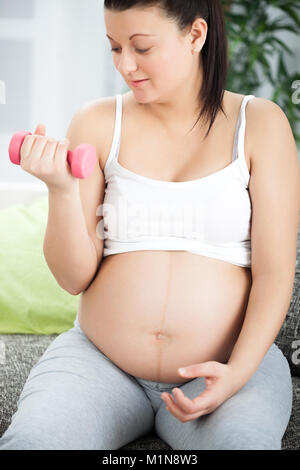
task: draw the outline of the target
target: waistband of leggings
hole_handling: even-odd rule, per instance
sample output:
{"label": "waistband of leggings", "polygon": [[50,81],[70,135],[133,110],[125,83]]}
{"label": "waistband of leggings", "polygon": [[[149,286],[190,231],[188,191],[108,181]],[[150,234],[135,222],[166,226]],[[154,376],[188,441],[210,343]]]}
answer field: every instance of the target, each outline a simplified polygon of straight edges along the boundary
{"label": "waistband of leggings", "polygon": [[143,379],[139,377],[133,376],[140,384],[152,389],[162,391],[162,390],[174,388],[179,387],[185,383],[187,382],[176,383],[167,383],[154,381],[146,379]]}

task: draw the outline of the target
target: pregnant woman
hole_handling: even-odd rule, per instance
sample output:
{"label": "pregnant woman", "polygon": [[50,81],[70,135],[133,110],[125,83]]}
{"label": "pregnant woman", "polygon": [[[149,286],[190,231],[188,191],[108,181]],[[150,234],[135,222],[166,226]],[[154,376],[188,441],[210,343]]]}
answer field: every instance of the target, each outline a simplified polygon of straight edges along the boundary
{"label": "pregnant woman", "polygon": [[[292,407],[292,384],[288,361],[274,342],[287,313],[294,284],[300,192],[300,180],[297,150],[289,122],[279,106],[268,100],[225,90],[228,64],[225,22],[220,1],[130,1],[104,0],[105,22],[116,68],[131,89],[127,92],[88,103],[75,113],[68,130],[66,143],[47,138],[44,126],[38,126],[34,135],[27,136],[21,150],[21,167],[46,182],[49,192],[49,212],[44,244],[45,258],[59,285],[74,295],[81,294],[74,327],[55,338],[30,373],[22,392],[11,424],[0,440],[0,449],[118,449],[130,442],[153,431],[173,449],[216,450],[281,449],[281,441],[289,421]],[[82,181],[72,177],[66,161],[66,151],[84,142],[96,146],[99,161],[92,175]]]}

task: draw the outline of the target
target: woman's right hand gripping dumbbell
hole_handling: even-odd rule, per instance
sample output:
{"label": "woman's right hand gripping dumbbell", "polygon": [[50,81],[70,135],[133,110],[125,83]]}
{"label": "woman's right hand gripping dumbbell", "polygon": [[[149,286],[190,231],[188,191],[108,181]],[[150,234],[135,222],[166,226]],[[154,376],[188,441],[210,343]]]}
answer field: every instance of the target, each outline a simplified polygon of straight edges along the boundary
{"label": "woman's right hand gripping dumbbell", "polygon": [[67,161],[67,155],[69,144],[69,139],[64,139],[58,142],[54,139],[50,138],[45,135],[45,125],[39,124],[35,130],[34,134],[26,136],[23,142],[20,153],[20,165],[22,169],[45,182],[49,190],[67,192],[76,188],[78,189],[79,182],[78,178],[74,177],[71,172],[70,166]]}

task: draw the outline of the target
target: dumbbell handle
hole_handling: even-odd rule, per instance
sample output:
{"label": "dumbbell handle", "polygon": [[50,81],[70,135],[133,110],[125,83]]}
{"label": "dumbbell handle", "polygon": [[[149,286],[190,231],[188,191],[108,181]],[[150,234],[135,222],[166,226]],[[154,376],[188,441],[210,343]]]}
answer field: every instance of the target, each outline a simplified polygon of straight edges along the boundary
{"label": "dumbbell handle", "polygon": [[[83,179],[87,177],[92,173],[96,163],[97,159],[97,155],[95,147],[89,144],[80,144],[73,152],[68,149],[67,156],[67,160],[70,166],[72,175],[75,177]],[[29,135],[33,135],[29,132],[25,131],[19,131],[13,135],[9,145],[9,156],[12,163],[20,165],[20,155],[21,147],[26,136]]]}

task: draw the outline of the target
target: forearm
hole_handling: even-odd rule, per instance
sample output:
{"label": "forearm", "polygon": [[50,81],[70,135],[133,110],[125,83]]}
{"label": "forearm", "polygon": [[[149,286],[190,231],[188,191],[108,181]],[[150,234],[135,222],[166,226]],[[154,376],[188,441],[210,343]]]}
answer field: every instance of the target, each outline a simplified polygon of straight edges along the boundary
{"label": "forearm", "polygon": [[276,338],[287,314],[291,299],[293,289],[294,277],[281,275],[265,276],[253,281],[249,297],[248,304],[243,325],[228,362],[235,370],[238,384],[240,388],[245,385],[254,373],[263,359],[264,356]]}
{"label": "forearm", "polygon": [[97,269],[97,255],[95,247],[88,233],[85,220],[80,197],[80,193],[79,189],[66,193],[48,192],[49,209],[48,210],[48,221],[44,241],[44,255],[50,269],[58,283],[62,288],[75,295],[85,289],[92,279]]}

